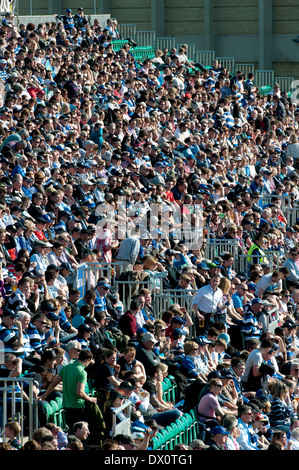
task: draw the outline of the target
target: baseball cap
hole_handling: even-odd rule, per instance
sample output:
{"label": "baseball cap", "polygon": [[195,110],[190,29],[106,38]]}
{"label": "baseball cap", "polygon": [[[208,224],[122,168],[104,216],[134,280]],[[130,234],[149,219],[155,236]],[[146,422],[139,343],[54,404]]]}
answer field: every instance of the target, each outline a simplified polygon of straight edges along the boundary
{"label": "baseball cap", "polygon": [[46,314],[46,315],[49,320],[57,320],[55,321],[59,320],[59,316],[54,313],[54,312],[51,311]]}
{"label": "baseball cap", "polygon": [[141,343],[146,343],[144,342],[150,341],[154,343],[155,345],[158,341],[152,333],[148,332],[143,335],[141,339]]}
{"label": "baseball cap", "polygon": [[[266,305],[265,302],[264,300],[263,302],[263,300],[259,298],[256,298],[252,300],[251,304],[254,305],[258,304],[265,305]],[[268,302],[267,303],[268,305]]]}
{"label": "baseball cap", "polygon": [[268,420],[266,416],[265,416],[261,413],[257,413],[257,414],[254,419],[256,421],[261,421],[268,422]]}
{"label": "baseball cap", "polygon": [[229,378],[230,379],[234,378],[233,377],[233,373],[228,369],[222,369],[221,371],[221,375],[223,379]]}
{"label": "baseball cap", "polygon": [[285,321],[282,326],[284,328],[293,329],[297,328],[298,325],[295,323],[291,321]]}
{"label": "baseball cap", "polygon": [[61,262],[60,269],[61,270],[63,269],[72,270],[71,265],[67,262],[63,262],[62,264]]}
{"label": "baseball cap", "polygon": [[80,324],[78,327],[78,332],[90,332],[94,330],[87,325],[83,323],[84,324]]}
{"label": "baseball cap", "polygon": [[220,434],[225,435],[229,435],[230,433],[222,426],[214,426],[210,431],[211,436],[215,436]]}
{"label": "baseball cap", "polygon": [[175,255],[175,251],[171,249],[167,249],[165,252],[165,255]]}
{"label": "baseball cap", "polygon": [[119,387],[120,391],[122,389],[130,390],[134,390],[135,388],[131,383],[127,381],[123,381],[123,383],[122,381]]}
{"label": "baseball cap", "polygon": [[190,446],[192,449],[199,448],[204,450],[209,448],[209,446],[204,443],[201,439],[194,439],[190,444]]}
{"label": "baseball cap", "polygon": [[198,269],[208,270],[209,269],[207,265],[208,264],[203,263],[199,263],[197,266],[197,270]]}
{"label": "baseball cap", "polygon": [[104,287],[109,289],[112,287],[104,281],[100,281],[99,283],[98,281],[97,287]]}
{"label": "baseball cap", "polygon": [[45,312],[56,312],[58,310],[52,303],[48,302],[44,303],[46,304],[41,305],[41,310]]}
{"label": "baseball cap", "polygon": [[182,335],[186,335],[186,332],[178,328],[177,328],[173,330],[172,337],[174,340],[178,338],[178,337]]}
{"label": "baseball cap", "polygon": [[122,434],[118,435],[115,435],[113,439],[117,441],[120,444],[127,444],[131,445],[135,447],[139,447],[139,445],[135,443],[131,436]]}
{"label": "baseball cap", "polygon": [[123,394],[119,391],[115,389],[114,389],[110,391],[109,397],[112,401],[113,400],[117,398],[126,398],[124,394]]}
{"label": "baseball cap", "polygon": [[213,342],[209,340],[204,336],[199,336],[194,339],[194,341],[200,346],[204,346],[204,345],[212,343]]}
{"label": "baseball cap", "polygon": [[17,317],[18,313],[17,312],[7,308],[5,309],[4,309],[2,313],[2,317],[6,317],[9,316],[13,317]]}

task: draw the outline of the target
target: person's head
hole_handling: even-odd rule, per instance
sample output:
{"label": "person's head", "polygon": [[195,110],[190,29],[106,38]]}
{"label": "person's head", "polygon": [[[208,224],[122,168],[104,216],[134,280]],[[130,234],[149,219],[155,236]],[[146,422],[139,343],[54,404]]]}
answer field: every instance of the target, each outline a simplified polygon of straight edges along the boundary
{"label": "person's head", "polygon": [[229,433],[223,426],[216,426],[212,428],[210,432],[211,438],[214,442],[220,446],[224,446],[227,441]]}
{"label": "person's head", "polygon": [[162,382],[164,377],[163,374],[163,367],[161,367],[161,364],[157,364],[159,365],[155,365],[151,366],[148,372],[148,375],[150,378],[159,382]]}
{"label": "person's head", "polygon": [[245,364],[244,360],[241,359],[236,357],[233,357],[231,361],[231,367],[235,374],[239,377],[240,377],[244,374],[245,368]]}
{"label": "person's head", "polygon": [[244,404],[239,406],[238,411],[239,418],[245,423],[248,424],[252,422],[252,415],[253,417],[252,408],[249,406]]}
{"label": "person's head", "polygon": [[87,349],[84,349],[80,351],[78,357],[78,361],[85,365],[86,367],[93,359],[93,355],[91,351]]}
{"label": "person's head", "polygon": [[51,435],[45,435],[41,440],[41,450],[58,450],[58,442],[56,436],[55,438],[51,432]]}
{"label": "person's head", "polygon": [[9,439],[13,439],[17,437],[20,433],[22,428],[21,428],[20,424],[16,421],[13,421],[6,423],[4,433],[5,437]]}
{"label": "person's head", "polygon": [[135,358],[136,354],[136,350],[133,346],[129,346],[124,350],[123,355],[124,359],[130,364]]}
{"label": "person's head", "polygon": [[148,350],[152,350],[158,341],[152,333],[148,332],[143,334],[140,339],[140,342],[143,347]]}
{"label": "person's head", "polygon": [[68,341],[65,349],[71,359],[78,359],[80,351],[81,351],[81,344],[79,341],[75,340]]}
{"label": "person's head", "polygon": [[24,277],[23,277],[19,280],[18,285],[18,287],[20,291],[24,294],[26,299],[27,299],[30,297],[32,284],[30,280],[28,278]]}
{"label": "person's head", "polygon": [[234,415],[229,414],[225,414],[222,419],[222,425],[233,437],[237,437],[239,434],[238,422],[238,418]]}
{"label": "person's head", "polygon": [[275,398],[284,399],[288,393],[289,392],[289,388],[286,383],[285,384],[282,380],[278,380],[271,384],[271,393],[274,399]]}
{"label": "person's head", "polygon": [[85,441],[88,437],[90,433],[89,427],[88,423],[84,421],[79,421],[81,422],[77,422],[73,425],[72,432],[81,442]]}
{"label": "person's head", "polygon": [[102,353],[100,357],[100,362],[102,363],[106,363],[111,366],[115,365],[116,363],[117,355],[116,351],[115,351],[111,349],[108,349],[103,352]]}
{"label": "person's head", "polygon": [[[274,429],[273,432],[271,440],[271,443],[279,442],[283,444],[285,446],[287,442],[287,436],[286,432],[282,430]],[[291,436],[293,438],[297,435],[299,439],[299,432],[295,433],[296,429],[295,430],[292,431]],[[299,429],[299,428],[297,428],[298,431]],[[294,436],[293,433],[293,431],[294,432]]]}
{"label": "person's head", "polygon": [[219,285],[221,278],[219,274],[216,274],[212,275],[212,276],[210,280],[210,284],[213,289],[217,289]]}
{"label": "person's head", "polygon": [[75,288],[70,288],[69,291],[68,295],[69,301],[73,304],[75,304],[79,301],[80,297],[81,294],[79,289]]}
{"label": "person's head", "polygon": [[210,389],[211,393],[212,393],[217,396],[218,395],[220,394],[223,388],[223,383],[221,379],[219,378],[212,378],[209,382]]}
{"label": "person's head", "polygon": [[193,355],[197,355],[199,346],[198,345],[195,341],[187,341],[185,342],[184,343],[184,352],[186,356]]}

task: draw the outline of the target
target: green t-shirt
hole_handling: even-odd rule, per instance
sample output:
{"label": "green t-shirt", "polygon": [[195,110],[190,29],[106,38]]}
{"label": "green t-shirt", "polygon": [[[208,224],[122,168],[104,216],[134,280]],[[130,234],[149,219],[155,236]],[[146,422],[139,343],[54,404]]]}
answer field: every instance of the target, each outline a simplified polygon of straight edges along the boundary
{"label": "green t-shirt", "polygon": [[59,373],[62,379],[63,385],[63,406],[69,408],[80,408],[84,407],[85,400],[77,396],[77,383],[86,384],[87,380],[87,374],[84,365],[76,361],[75,361],[68,364],[61,369]]}

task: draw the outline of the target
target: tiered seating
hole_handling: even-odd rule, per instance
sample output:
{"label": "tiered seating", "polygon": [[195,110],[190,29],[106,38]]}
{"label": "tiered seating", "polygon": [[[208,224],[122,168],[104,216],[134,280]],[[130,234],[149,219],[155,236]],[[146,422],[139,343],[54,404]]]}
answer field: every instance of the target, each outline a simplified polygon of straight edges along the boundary
{"label": "tiered seating", "polygon": [[[187,444],[189,443],[198,436],[198,424],[195,413],[192,409],[189,413],[184,413],[182,417],[176,422],[158,432],[157,437],[153,439],[153,450],[173,450],[176,444],[183,443]],[[47,401],[44,402],[44,411],[47,422],[54,423],[58,426],[67,431],[61,397],[56,397],[55,400]],[[175,402],[177,401],[177,388],[172,376],[170,376],[164,379],[163,384],[164,400]],[[87,391],[90,395],[94,395],[94,389],[92,389],[90,384]]]}

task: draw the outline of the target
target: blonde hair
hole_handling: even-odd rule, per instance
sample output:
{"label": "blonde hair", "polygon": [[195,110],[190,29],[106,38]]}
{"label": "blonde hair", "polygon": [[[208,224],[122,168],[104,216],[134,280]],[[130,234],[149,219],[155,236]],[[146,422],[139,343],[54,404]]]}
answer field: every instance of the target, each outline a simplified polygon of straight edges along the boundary
{"label": "blonde hair", "polygon": [[192,341],[186,341],[184,344],[184,351],[187,356],[192,350],[196,348],[197,350],[198,348],[198,344],[196,342]]}
{"label": "blonde hair", "polygon": [[228,278],[224,277],[222,277],[219,284],[219,287],[222,291],[224,295],[228,294],[231,286],[231,282]]}
{"label": "blonde hair", "polygon": [[158,263],[156,262],[158,262],[156,258],[149,256],[151,257],[149,257],[144,261],[143,268],[144,270],[151,269],[151,267],[154,267],[152,266]]}
{"label": "blonde hair", "polygon": [[8,429],[13,432],[16,437],[19,433],[20,433],[22,428],[21,428],[20,424],[16,421],[12,421],[14,422],[10,422],[6,423],[5,428]]}

